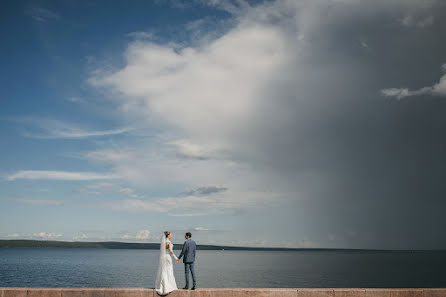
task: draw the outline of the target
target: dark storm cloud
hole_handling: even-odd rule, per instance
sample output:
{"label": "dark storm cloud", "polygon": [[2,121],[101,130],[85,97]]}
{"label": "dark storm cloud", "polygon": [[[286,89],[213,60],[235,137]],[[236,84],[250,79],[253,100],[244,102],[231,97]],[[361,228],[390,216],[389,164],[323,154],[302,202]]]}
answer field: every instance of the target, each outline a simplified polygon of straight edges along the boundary
{"label": "dark storm cloud", "polygon": [[[267,161],[264,165],[272,167],[309,195],[314,205],[321,207],[323,215],[306,219],[308,225],[324,227],[337,224],[339,230],[358,229],[357,235],[349,239],[350,246],[370,246],[436,248],[446,246],[446,240],[441,234],[446,224],[443,210],[446,206],[444,196],[446,188],[444,166],[446,159],[446,139],[442,136],[446,121],[446,99],[439,97],[419,96],[400,101],[388,100],[379,91],[384,88],[404,86],[413,89],[436,83],[441,75],[441,65],[446,62],[446,42],[442,36],[446,30],[446,7],[444,3],[434,2],[421,8],[415,1],[410,4],[394,1],[386,3],[372,1],[321,5],[316,12],[322,18],[318,27],[309,31],[304,37],[309,42],[311,50],[305,51],[304,63],[296,66],[306,69],[291,87],[287,86],[278,101],[265,105],[265,111],[257,114],[269,114],[268,125],[260,119],[255,122],[263,128],[257,140],[259,147],[265,148],[256,158],[256,162]],[[406,26],[403,19],[418,12],[434,21],[425,26]],[[294,65],[291,65],[289,74],[293,75]],[[366,51],[362,42],[368,46]],[[252,158],[246,154],[243,158]]]}

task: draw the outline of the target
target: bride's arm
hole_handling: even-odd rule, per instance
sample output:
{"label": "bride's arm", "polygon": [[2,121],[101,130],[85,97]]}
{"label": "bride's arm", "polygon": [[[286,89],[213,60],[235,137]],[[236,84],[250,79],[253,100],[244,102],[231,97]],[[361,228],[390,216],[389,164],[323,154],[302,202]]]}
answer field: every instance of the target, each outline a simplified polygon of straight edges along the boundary
{"label": "bride's arm", "polygon": [[175,259],[176,260],[178,260],[178,258],[173,251],[172,244],[169,242],[168,246],[170,247],[168,248],[170,253]]}

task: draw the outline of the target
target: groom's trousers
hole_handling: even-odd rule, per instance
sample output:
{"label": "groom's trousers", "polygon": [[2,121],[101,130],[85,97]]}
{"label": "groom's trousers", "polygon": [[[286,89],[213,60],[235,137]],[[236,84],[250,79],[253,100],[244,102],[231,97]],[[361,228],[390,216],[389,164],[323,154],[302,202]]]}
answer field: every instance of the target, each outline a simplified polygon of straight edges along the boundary
{"label": "groom's trousers", "polygon": [[190,270],[192,277],[193,283],[193,287],[195,287],[196,283],[196,281],[194,269],[194,264],[193,262],[191,263],[184,263],[185,271],[186,287],[189,287],[189,270]]}

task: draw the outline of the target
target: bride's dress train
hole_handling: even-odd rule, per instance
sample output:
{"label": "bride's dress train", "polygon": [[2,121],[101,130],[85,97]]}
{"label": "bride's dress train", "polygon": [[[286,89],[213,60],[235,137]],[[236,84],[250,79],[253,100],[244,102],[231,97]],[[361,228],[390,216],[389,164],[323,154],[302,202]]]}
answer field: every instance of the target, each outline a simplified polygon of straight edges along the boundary
{"label": "bride's dress train", "polygon": [[173,251],[173,245],[163,234],[163,237],[160,248],[160,258],[159,265],[156,282],[155,289],[159,295],[165,295],[177,289],[176,281],[173,272],[172,255],[176,260],[177,258]]}

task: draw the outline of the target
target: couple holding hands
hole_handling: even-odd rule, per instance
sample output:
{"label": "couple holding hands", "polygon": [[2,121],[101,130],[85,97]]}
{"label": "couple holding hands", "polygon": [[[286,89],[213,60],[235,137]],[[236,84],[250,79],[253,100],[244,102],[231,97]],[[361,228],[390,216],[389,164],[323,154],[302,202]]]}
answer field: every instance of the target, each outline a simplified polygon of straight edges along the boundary
{"label": "couple holding hands", "polygon": [[176,283],[173,271],[172,256],[176,261],[178,263],[182,257],[184,262],[186,284],[183,289],[189,289],[189,270],[191,274],[193,282],[192,290],[195,290],[196,284],[196,280],[194,268],[194,264],[196,251],[196,243],[191,239],[192,235],[189,231],[185,235],[186,242],[184,242],[182,250],[178,258],[173,251],[173,245],[170,240],[172,237],[172,233],[168,231],[165,231],[162,237],[160,247],[160,255],[158,271],[156,281],[155,289],[159,295],[164,295],[168,294],[174,290],[178,289]]}

